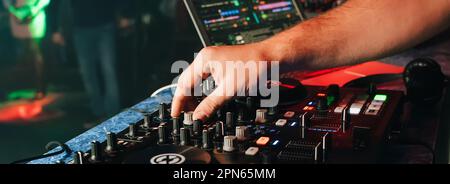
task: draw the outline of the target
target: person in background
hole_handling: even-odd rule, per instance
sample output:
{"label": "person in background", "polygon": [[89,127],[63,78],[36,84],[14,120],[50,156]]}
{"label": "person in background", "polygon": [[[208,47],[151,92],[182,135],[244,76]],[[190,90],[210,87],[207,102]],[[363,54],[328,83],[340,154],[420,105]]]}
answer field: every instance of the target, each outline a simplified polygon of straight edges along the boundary
{"label": "person in background", "polygon": [[38,99],[45,97],[46,93],[46,88],[44,76],[44,61],[41,50],[40,44],[46,33],[46,16],[45,9],[49,4],[51,0],[3,0],[3,3],[10,15],[10,26],[12,31],[12,35],[17,39],[24,48],[27,59],[32,60],[36,74],[35,82],[36,84],[36,94],[35,98]]}
{"label": "person in background", "polygon": [[[116,53],[116,36],[117,26],[125,26],[129,25],[128,21],[120,16],[123,9],[126,5],[126,0],[68,0],[66,1],[61,1],[59,7],[59,12],[64,13],[70,12],[71,17],[74,47],[78,60],[80,72],[84,83],[85,89],[90,99],[93,114],[98,117],[108,116],[118,112],[120,108],[119,83],[118,84]],[[64,28],[58,27],[52,38],[55,43],[64,44],[64,38],[61,33]]]}

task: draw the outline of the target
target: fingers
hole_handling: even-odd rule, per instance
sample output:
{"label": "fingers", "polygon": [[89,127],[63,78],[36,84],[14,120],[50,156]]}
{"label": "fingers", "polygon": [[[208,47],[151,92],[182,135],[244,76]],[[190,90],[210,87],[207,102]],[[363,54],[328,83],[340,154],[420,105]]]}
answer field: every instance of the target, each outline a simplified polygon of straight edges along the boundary
{"label": "fingers", "polygon": [[202,101],[198,106],[194,112],[193,119],[196,120],[200,120],[204,121],[207,119],[217,110],[224,104],[233,97],[231,96],[226,96],[224,92],[224,85],[222,85],[217,88],[214,92]]}
{"label": "fingers", "polygon": [[[193,64],[188,67],[179,78],[174,98],[172,104],[171,117],[179,117],[184,108],[189,100],[194,96],[193,89],[201,83],[203,79],[209,76],[209,70],[206,66],[205,58],[203,58],[203,54],[200,53],[196,58],[193,63]],[[202,94],[197,94],[200,95]]]}

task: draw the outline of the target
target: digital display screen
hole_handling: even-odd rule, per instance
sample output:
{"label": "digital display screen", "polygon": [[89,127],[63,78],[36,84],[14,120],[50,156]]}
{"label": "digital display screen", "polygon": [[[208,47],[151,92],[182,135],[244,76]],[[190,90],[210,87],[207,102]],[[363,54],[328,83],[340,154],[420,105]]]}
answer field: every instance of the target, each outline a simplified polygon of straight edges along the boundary
{"label": "digital display screen", "polygon": [[270,37],[296,24],[302,20],[297,6],[293,0],[208,0],[192,0],[192,4],[195,10],[197,20],[205,30],[206,34],[211,45],[239,45],[261,41]]}

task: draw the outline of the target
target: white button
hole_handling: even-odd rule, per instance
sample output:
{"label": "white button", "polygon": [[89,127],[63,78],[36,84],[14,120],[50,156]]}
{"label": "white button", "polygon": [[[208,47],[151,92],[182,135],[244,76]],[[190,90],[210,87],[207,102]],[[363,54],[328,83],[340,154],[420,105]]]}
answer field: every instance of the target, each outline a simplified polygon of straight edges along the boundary
{"label": "white button", "polygon": [[257,147],[251,147],[247,149],[245,153],[245,155],[250,156],[254,156],[259,152],[259,148]]}
{"label": "white button", "polygon": [[285,119],[280,119],[274,124],[277,126],[282,127],[286,125],[287,124],[287,120]]}
{"label": "white button", "polygon": [[352,104],[352,106],[350,108],[350,114],[353,115],[359,115],[362,110],[362,109],[364,105],[365,104],[354,103],[356,104]]}
{"label": "white button", "polygon": [[338,107],[333,111],[336,113],[342,113],[345,108],[344,106],[340,106]]}
{"label": "white button", "polygon": [[289,111],[285,113],[284,116],[286,118],[293,118],[295,116],[295,112]]}

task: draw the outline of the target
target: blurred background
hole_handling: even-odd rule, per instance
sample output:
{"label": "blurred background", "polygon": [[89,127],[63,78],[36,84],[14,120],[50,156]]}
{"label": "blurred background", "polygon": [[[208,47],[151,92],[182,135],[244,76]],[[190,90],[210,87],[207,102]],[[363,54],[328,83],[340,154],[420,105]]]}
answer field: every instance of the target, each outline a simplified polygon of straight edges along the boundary
{"label": "blurred background", "polygon": [[[194,55],[202,46],[189,16],[181,0],[8,0],[1,0],[0,11],[0,163],[8,163],[19,159],[41,154],[45,152],[44,146],[50,141],[56,140],[64,142],[95,126],[126,108],[131,106],[149,97],[151,93],[163,86],[170,84],[175,76],[170,71],[171,63],[180,60],[191,61]],[[309,11],[311,17],[332,7],[337,2],[332,0],[306,2],[299,0]]]}

